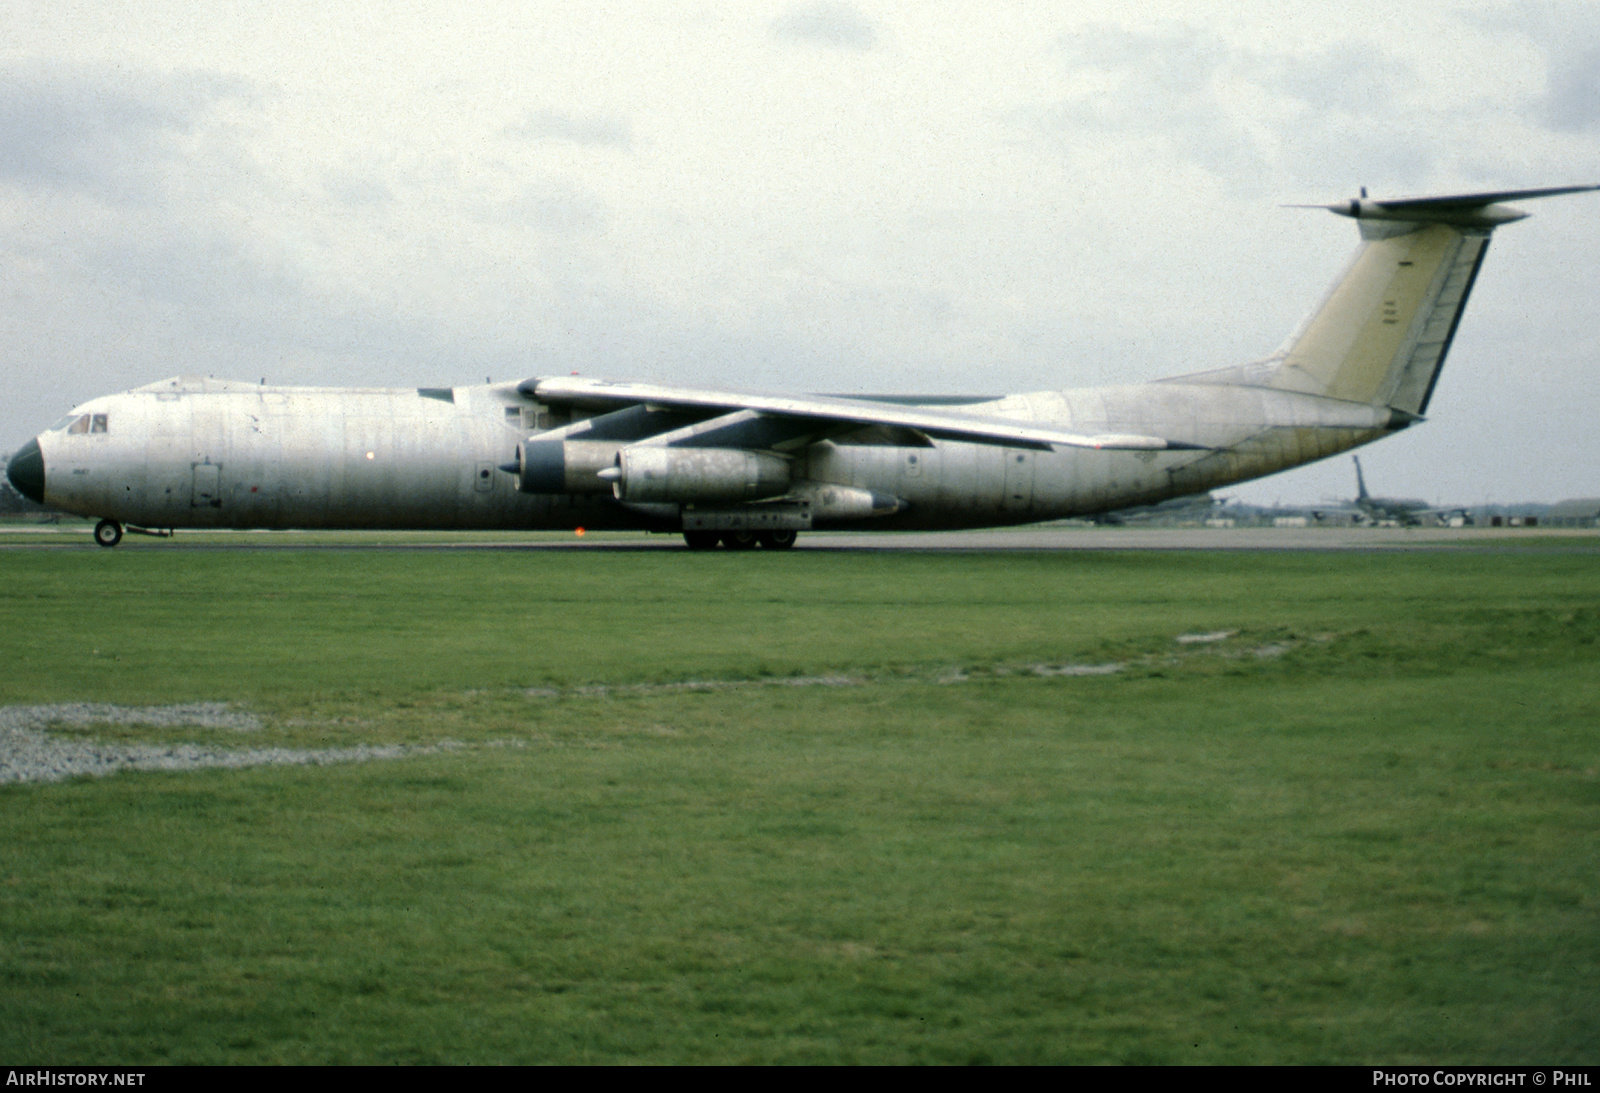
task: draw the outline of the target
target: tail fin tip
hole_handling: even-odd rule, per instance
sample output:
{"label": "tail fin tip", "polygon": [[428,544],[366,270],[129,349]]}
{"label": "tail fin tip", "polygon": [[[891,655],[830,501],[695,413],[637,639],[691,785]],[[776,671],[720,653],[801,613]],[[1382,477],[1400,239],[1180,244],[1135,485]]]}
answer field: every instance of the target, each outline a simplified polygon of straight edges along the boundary
{"label": "tail fin tip", "polygon": [[1489,229],[1525,218],[1528,214],[1502,203],[1513,200],[1526,200],[1600,190],[1600,185],[1572,186],[1374,200],[1369,198],[1366,186],[1360,187],[1360,197],[1330,204],[1299,206],[1324,208],[1338,215],[1361,221],[1395,222],[1413,224],[1446,224],[1459,227]]}

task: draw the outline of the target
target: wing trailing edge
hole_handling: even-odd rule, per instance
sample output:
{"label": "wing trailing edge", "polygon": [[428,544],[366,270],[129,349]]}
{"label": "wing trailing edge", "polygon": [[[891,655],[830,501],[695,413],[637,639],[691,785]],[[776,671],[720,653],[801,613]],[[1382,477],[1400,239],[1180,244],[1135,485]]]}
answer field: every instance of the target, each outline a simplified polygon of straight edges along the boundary
{"label": "wing trailing edge", "polygon": [[564,377],[526,380],[519,387],[519,392],[542,402],[617,409],[635,405],[733,412],[748,410],[769,417],[814,421],[823,426],[833,423],[845,426],[880,425],[912,429],[938,439],[1040,449],[1058,446],[1106,450],[1157,451],[1171,449],[1193,449],[1197,446],[1153,436],[1120,433],[1087,435],[1011,420],[954,412],[939,407],[891,404],[822,396],[778,396],[718,390]]}

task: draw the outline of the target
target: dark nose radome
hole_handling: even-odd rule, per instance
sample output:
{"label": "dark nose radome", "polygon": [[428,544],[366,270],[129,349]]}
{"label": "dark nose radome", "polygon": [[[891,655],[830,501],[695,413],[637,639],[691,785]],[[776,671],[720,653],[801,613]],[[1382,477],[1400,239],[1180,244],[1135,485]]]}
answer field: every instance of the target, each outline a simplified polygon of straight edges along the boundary
{"label": "dark nose radome", "polygon": [[13,456],[7,466],[7,477],[15,489],[26,498],[36,503],[43,503],[45,484],[44,462],[37,439],[32,439]]}

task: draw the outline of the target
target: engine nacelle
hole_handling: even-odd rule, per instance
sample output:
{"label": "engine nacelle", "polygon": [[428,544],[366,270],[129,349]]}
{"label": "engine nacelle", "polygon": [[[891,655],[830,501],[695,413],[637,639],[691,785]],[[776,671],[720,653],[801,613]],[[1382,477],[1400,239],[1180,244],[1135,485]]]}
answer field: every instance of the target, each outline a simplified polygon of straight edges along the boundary
{"label": "engine nacelle", "polygon": [[690,503],[751,501],[783,495],[790,486],[790,463],[785,459],[770,453],[726,448],[677,448],[661,446],[624,446],[616,455],[614,467],[601,475],[611,480],[617,500],[632,503],[670,502]]}
{"label": "engine nacelle", "polygon": [[614,465],[620,446],[617,442],[544,440],[533,437],[519,447],[517,460],[502,468],[518,476],[518,489],[528,493],[602,493],[611,491],[612,483],[599,477],[600,473]]}

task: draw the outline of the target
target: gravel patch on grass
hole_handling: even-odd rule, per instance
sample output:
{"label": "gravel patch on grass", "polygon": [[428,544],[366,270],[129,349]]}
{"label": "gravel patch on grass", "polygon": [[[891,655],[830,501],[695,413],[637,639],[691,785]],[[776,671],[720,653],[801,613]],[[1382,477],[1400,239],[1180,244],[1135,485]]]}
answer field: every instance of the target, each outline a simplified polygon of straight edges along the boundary
{"label": "gravel patch on grass", "polygon": [[1205,633],[1186,633],[1175,636],[1174,641],[1180,644],[1206,644],[1224,641],[1236,635],[1239,631],[1233,630],[1221,630]]}
{"label": "gravel patch on grass", "polygon": [[648,684],[582,685],[567,688],[545,687],[523,688],[520,694],[530,699],[599,698],[619,696],[648,696],[681,693],[710,692],[777,687],[856,687],[888,682],[930,682],[943,685],[1009,677],[1014,674],[1029,674],[1041,677],[1066,676],[1100,676],[1114,674],[1127,667],[1121,663],[1087,664],[1036,663],[1023,665],[965,669],[959,668],[943,669],[930,674],[887,673],[856,676],[839,675],[719,680],[697,680]]}
{"label": "gravel patch on grass", "polygon": [[55,725],[87,726],[121,724],[166,728],[191,727],[247,732],[262,727],[257,716],[217,702],[153,707],[121,707],[107,704],[71,703],[55,705],[0,707],[0,783],[57,781],[80,776],[103,776],[126,770],[189,770],[205,768],[240,768],[264,765],[316,765],[395,758],[439,749],[391,745],[320,749],[261,748],[226,748],[194,744],[155,745],[100,742],[52,736],[48,730]]}
{"label": "gravel patch on grass", "polygon": [[[239,768],[266,765],[315,765],[397,758],[463,747],[455,742],[429,746],[375,745],[320,749],[236,748],[186,743],[160,744],[110,743],[51,734],[51,727],[121,725],[163,728],[201,728],[246,733],[264,727],[258,716],[223,703],[198,703],[143,707],[88,703],[0,707],[0,783],[54,781],[85,775],[102,776],[124,770],[188,770],[212,767]],[[533,700],[632,697],[779,687],[850,688],[891,681],[945,685],[992,681],[1020,675],[1039,677],[1105,677],[1130,669],[1176,663],[1196,654],[1273,659],[1293,651],[1301,642],[1291,638],[1241,650],[1222,645],[1241,633],[1231,629],[1178,635],[1172,639],[1185,650],[1101,663],[1044,662],[988,666],[950,666],[924,672],[810,676],[520,688],[522,697]],[[1312,641],[1329,641],[1333,635],[1317,635]]]}
{"label": "gravel patch on grass", "polygon": [[678,693],[711,692],[760,687],[850,687],[868,683],[869,679],[840,675],[809,677],[782,677],[740,680],[693,680],[661,683],[608,685],[604,684],[581,685],[568,688],[538,687],[522,689],[522,694],[528,698],[586,698],[620,696],[643,696]]}

